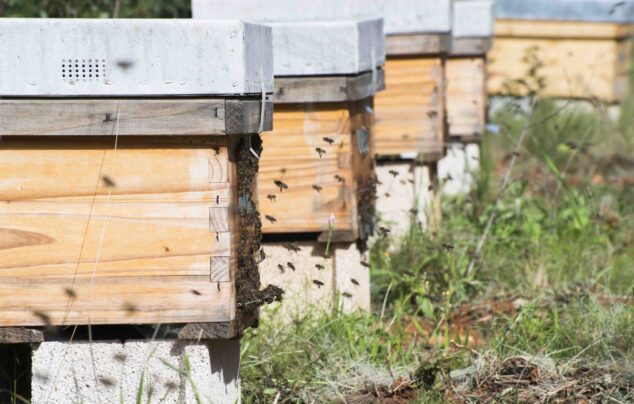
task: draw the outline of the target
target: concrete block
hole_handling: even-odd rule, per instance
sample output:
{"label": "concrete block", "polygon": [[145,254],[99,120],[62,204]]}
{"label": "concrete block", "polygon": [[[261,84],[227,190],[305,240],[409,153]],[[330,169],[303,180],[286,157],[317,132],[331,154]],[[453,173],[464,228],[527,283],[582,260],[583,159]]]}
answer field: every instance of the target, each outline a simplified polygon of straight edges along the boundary
{"label": "concrete block", "polygon": [[137,403],[140,396],[142,403],[235,403],[240,401],[239,369],[240,353],[239,341],[227,340],[215,340],[195,342],[172,340],[133,340],[125,342],[115,341],[44,342],[34,346],[32,360],[32,403]]}
{"label": "concrete block", "polygon": [[427,228],[430,223],[430,218],[434,211],[434,192],[430,189],[431,183],[430,170],[428,166],[418,165],[411,161],[400,161],[396,162],[379,162],[375,168],[379,184],[377,188],[377,210],[380,222],[390,229],[391,235],[398,237],[402,236],[409,230],[413,219],[420,226]]}
{"label": "concrete block", "polygon": [[284,301],[269,306],[263,310],[291,319],[305,314],[311,310],[331,310],[338,300],[347,313],[358,309],[370,310],[370,271],[361,262],[367,262],[366,253],[360,251],[355,243],[343,243],[331,244],[329,254],[325,257],[325,244],[307,241],[293,243],[299,250],[288,249],[288,243],[263,243],[266,259],[259,265],[261,282],[264,287],[270,284],[278,286],[285,290]]}
{"label": "concrete block", "polygon": [[460,195],[468,193],[474,184],[474,176],[479,168],[480,148],[479,144],[465,144],[458,142],[453,142],[447,145],[447,155],[441,159],[438,164],[439,177],[442,191],[444,195]]}

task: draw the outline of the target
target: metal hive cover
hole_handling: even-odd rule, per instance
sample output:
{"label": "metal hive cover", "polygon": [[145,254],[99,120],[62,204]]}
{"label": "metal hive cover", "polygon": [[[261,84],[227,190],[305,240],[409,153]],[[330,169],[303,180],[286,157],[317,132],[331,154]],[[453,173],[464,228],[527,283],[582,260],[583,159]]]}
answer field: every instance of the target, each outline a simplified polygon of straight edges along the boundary
{"label": "metal hive cover", "polygon": [[493,36],[493,1],[487,0],[480,0],[476,1],[468,0],[454,2],[453,24],[452,35],[458,38],[464,37],[475,38],[484,38]]}
{"label": "metal hive cover", "polygon": [[0,19],[0,96],[132,96],[252,94],[273,91],[272,60],[272,35],[269,27],[235,21],[88,19]]}
{"label": "metal hive cover", "polygon": [[274,76],[342,75],[357,74],[375,69],[385,63],[385,51],[382,19],[369,19],[367,20],[292,22],[267,23],[273,28],[274,58]]}
{"label": "metal hive cover", "polygon": [[449,33],[451,28],[452,0],[446,0],[192,0],[192,11],[193,17],[198,19],[231,18],[271,22],[276,21],[335,20],[357,18],[384,18],[385,34],[442,33]]}
{"label": "metal hive cover", "polygon": [[626,23],[634,21],[634,1],[630,0],[518,0],[496,0],[494,12],[497,19],[555,20],[572,21]]}

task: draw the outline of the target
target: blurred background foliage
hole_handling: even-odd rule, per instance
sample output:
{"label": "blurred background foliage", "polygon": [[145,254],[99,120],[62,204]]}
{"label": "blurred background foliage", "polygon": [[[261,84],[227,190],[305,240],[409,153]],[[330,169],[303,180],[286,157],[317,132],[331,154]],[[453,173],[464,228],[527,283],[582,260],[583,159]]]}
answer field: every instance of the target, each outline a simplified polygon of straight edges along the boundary
{"label": "blurred background foliage", "polygon": [[38,17],[61,18],[191,18],[190,0],[0,0],[0,17]]}

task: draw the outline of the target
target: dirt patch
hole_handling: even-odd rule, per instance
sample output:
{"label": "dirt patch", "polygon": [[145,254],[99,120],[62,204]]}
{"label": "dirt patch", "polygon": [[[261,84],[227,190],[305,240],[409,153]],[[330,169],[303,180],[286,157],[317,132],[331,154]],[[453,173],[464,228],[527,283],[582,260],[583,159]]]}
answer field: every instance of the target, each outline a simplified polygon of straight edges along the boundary
{"label": "dirt patch", "polygon": [[349,404],[371,404],[375,403],[388,404],[404,404],[409,403],[416,399],[417,395],[416,389],[411,380],[399,379],[394,382],[392,386],[375,386],[369,387],[347,396],[345,402]]}

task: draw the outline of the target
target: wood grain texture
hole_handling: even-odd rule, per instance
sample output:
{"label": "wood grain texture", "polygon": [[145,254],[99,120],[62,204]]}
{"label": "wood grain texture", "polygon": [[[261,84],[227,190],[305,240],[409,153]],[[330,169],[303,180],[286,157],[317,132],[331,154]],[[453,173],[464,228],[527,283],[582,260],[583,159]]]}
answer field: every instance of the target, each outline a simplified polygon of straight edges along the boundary
{"label": "wood grain texture", "polygon": [[496,38],[489,56],[489,64],[487,90],[489,94],[526,95],[521,86],[512,84],[519,79],[526,79],[529,66],[525,60],[528,50],[536,50],[536,56],[543,64],[540,74],[545,78],[545,88],[541,95],[546,96],[566,98],[597,98],[605,102],[611,103],[621,101],[627,93],[629,68],[629,44],[623,41],[601,38],[564,39],[558,38],[512,37],[502,36]]}
{"label": "wood grain texture", "polygon": [[495,21],[494,30],[496,38],[508,37],[566,39],[623,39],[631,35],[633,31],[633,27],[629,25],[600,22],[549,21],[542,20],[499,19]]}
{"label": "wood grain texture", "polygon": [[[261,101],[250,99],[186,99],[176,101],[172,99],[86,99],[79,100],[65,99],[46,100],[42,99],[0,99],[0,136],[108,136],[116,134],[121,136],[158,135],[164,136],[185,135],[205,135],[244,134],[258,132],[260,123]],[[270,130],[272,119],[272,103],[266,101],[263,130]]]}
{"label": "wood grain texture", "polygon": [[276,77],[274,98],[275,104],[330,102],[338,102],[355,101],[374,96],[377,92],[385,89],[385,75],[382,67],[372,72],[366,72],[358,75],[352,76]]}
{"label": "wood grain texture", "polygon": [[8,327],[0,328],[0,344],[9,344],[32,343],[38,343],[44,341],[44,334],[41,330],[22,328]]}
{"label": "wood grain texture", "polygon": [[[274,121],[274,131],[263,135],[264,151],[260,161],[260,171],[258,181],[258,195],[263,222],[263,233],[321,232],[328,230],[328,221],[331,214],[335,215],[335,229],[339,231],[351,231],[357,234],[355,183],[352,158],[354,147],[351,136],[352,130],[349,110],[346,103],[334,104],[293,104],[276,106]],[[282,181],[289,188],[281,190],[274,181]],[[332,145],[325,141],[324,137],[332,139]],[[325,152],[320,157],[317,147]],[[339,181],[335,176],[340,176],[344,182]],[[318,192],[313,186],[320,187]],[[272,222],[271,217],[277,221]]]}
{"label": "wood grain texture", "polygon": [[405,34],[403,35],[388,35],[385,39],[386,54],[389,56],[438,56],[446,53],[450,50],[451,42],[451,34]]}
{"label": "wood grain texture", "polygon": [[[0,326],[56,324],[99,324],[216,321],[231,321],[235,302],[229,258],[233,252],[230,221],[231,167],[223,139],[127,137],[118,139],[116,152],[112,138],[81,139],[76,138],[6,137],[0,146]],[[219,166],[220,173],[209,172]]]}
{"label": "wood grain texture", "polygon": [[475,58],[448,58],[446,65],[447,97],[447,111],[449,131],[449,137],[457,138],[464,142],[478,141],[485,131],[487,101],[486,92],[486,61],[483,57]]}
{"label": "wood grain texture", "polygon": [[375,135],[375,150],[378,155],[422,154],[425,160],[436,160],[442,157],[444,146],[445,124],[444,89],[444,59],[435,58],[401,57],[402,58],[388,58],[386,65],[386,91],[379,93],[375,99],[376,114]]}

